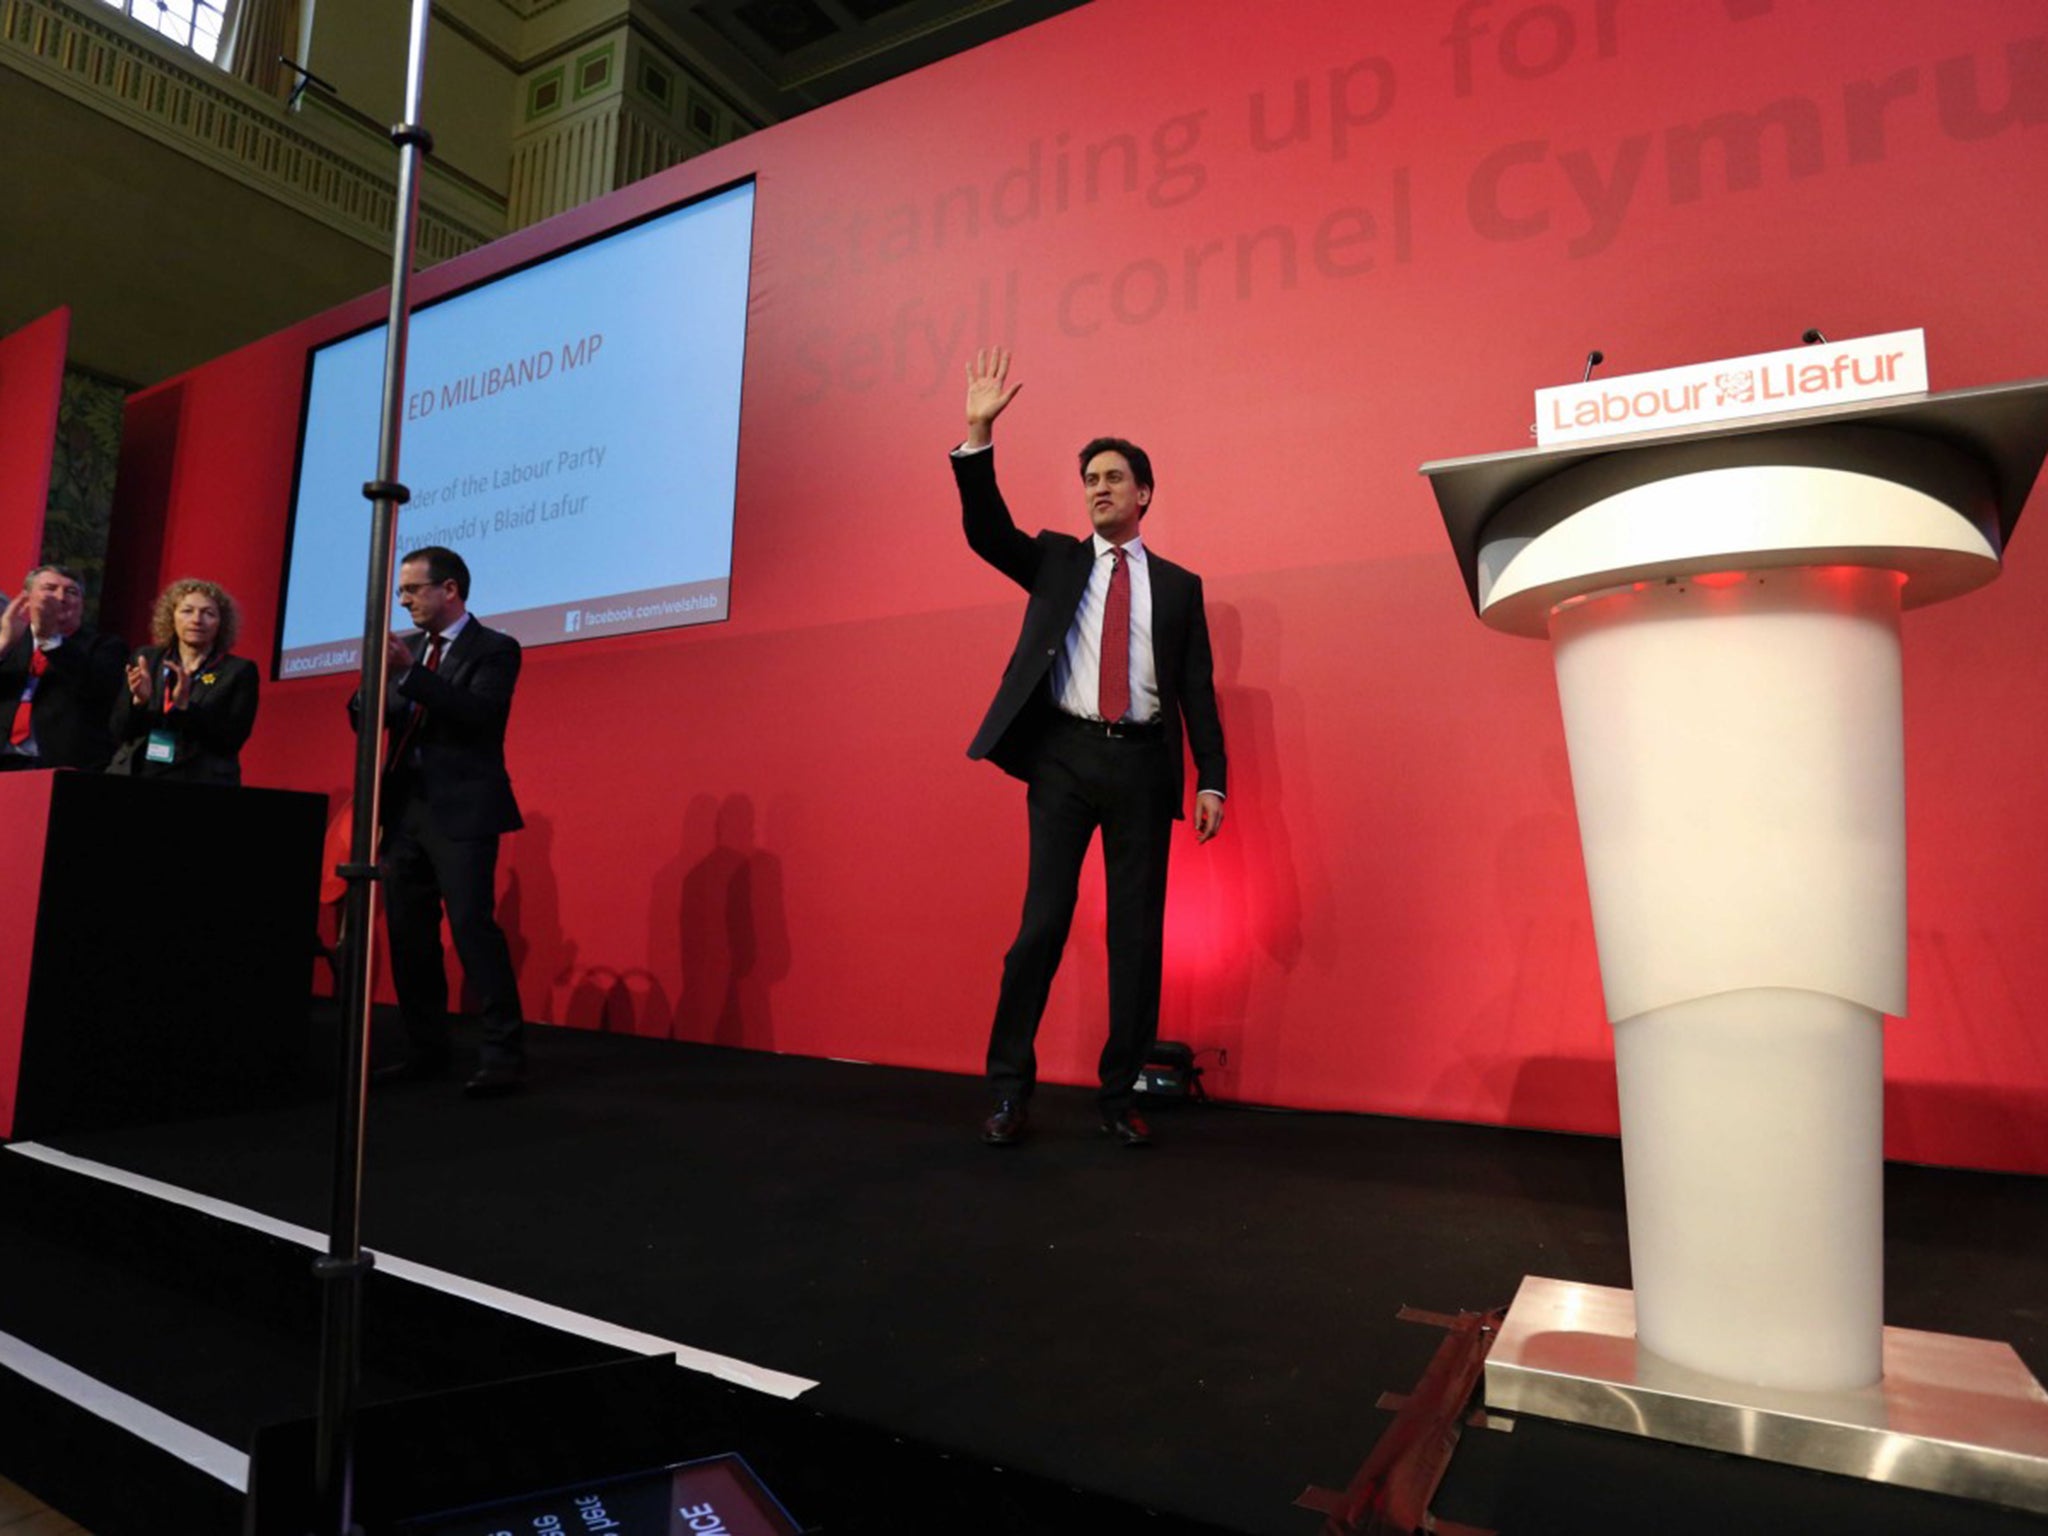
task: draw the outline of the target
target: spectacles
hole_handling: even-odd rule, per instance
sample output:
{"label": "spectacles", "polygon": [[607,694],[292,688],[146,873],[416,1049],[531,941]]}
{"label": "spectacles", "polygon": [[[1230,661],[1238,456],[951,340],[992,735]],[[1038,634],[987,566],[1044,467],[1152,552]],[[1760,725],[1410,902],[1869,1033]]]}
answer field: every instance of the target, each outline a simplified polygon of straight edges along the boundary
{"label": "spectacles", "polygon": [[444,582],[427,582],[405,583],[400,584],[396,589],[398,597],[415,596],[428,589],[448,584]]}

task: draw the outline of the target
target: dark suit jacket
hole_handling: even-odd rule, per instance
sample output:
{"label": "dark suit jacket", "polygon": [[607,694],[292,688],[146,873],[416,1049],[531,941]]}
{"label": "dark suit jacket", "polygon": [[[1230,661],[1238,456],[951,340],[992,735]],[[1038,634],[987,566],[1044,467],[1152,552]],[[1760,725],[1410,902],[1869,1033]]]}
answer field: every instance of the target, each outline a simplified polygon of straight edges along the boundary
{"label": "dark suit jacket", "polygon": [[[225,785],[240,785],[239,751],[251,735],[258,707],[259,671],[253,662],[233,655],[221,657],[192,681],[187,708],[165,715],[160,669],[164,648],[150,645],[137,654],[157,683],[148,706],[136,706],[124,685],[112,716],[112,731],[119,744],[110,773]],[[175,739],[175,756],[169,764],[148,762],[146,752],[148,734],[159,728],[168,729]]]}
{"label": "dark suit jacket", "polygon": [[[971,758],[987,758],[1017,777],[1027,777],[1037,738],[1053,710],[1049,678],[1083,594],[1095,559],[1092,540],[1049,531],[1027,536],[1015,524],[997,487],[993,449],[951,457],[961,498],[964,529],[970,548],[1030,594],[1019,637],[993,701],[967,752]],[[1147,560],[1152,599],[1152,639],[1162,715],[1172,769],[1175,817],[1181,816],[1184,795],[1183,732],[1197,769],[1196,791],[1227,789],[1224,741],[1213,685],[1213,663],[1200,578],[1148,549]]]}
{"label": "dark suit jacket", "polygon": [[[117,697],[124,696],[125,645],[119,637],[81,628],[49,654],[48,668],[38,684],[31,720],[41,765],[98,771],[106,767],[115,746],[108,725]],[[27,633],[0,657],[0,706],[9,722],[28,676],[34,647],[32,635]]]}
{"label": "dark suit jacket", "polygon": [[[438,672],[414,664],[388,693],[386,729],[395,737],[404,730],[414,702],[426,709],[407,755],[417,752],[417,769],[402,765],[392,773],[405,793],[423,795],[435,825],[448,837],[475,838],[515,830],[523,825],[504,761],[504,735],[523,656],[519,643],[508,635],[489,629],[473,616],[445,652]],[[406,641],[416,659],[424,653],[426,636],[417,633]],[[352,722],[359,711],[359,699],[350,699]]]}

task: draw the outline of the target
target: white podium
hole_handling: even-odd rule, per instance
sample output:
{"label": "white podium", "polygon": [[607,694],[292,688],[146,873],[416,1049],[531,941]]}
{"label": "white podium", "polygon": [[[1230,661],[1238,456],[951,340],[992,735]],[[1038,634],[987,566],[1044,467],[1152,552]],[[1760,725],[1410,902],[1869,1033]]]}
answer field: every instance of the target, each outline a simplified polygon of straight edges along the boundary
{"label": "white podium", "polygon": [[2048,1512],[2048,1398],[2007,1345],[1884,1328],[1882,1301],[1882,1026],[1904,1011],[1906,922],[1899,614],[1989,583],[2048,450],[2048,381],[1821,409],[1425,465],[1478,615],[1493,628],[1552,641],[1619,1084],[1634,1293],[1527,1278],[1487,1361],[1487,1404]]}

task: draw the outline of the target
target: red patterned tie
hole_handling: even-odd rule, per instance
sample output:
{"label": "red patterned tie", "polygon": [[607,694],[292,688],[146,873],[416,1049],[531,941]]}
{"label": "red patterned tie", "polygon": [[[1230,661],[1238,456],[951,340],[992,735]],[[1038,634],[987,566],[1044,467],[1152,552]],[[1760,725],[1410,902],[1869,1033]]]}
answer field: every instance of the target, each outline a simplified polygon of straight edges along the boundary
{"label": "red patterned tie", "polygon": [[[392,744],[386,766],[393,767],[400,765],[416,736],[425,713],[425,707],[414,702],[405,724]],[[445,640],[444,635],[436,634],[429,637],[423,664],[429,672],[438,672]]]}
{"label": "red patterned tie", "polygon": [[1125,550],[1117,545],[1112,551],[1114,561],[1104,610],[1098,692],[1100,714],[1105,721],[1115,722],[1121,720],[1129,708],[1130,611],[1131,607],[1130,580]]}
{"label": "red patterned tie", "polygon": [[[10,745],[20,746],[28,742],[32,734],[32,714],[34,690],[32,686],[26,689],[15,710],[9,738]],[[47,653],[38,647],[33,653],[28,672],[32,679],[39,679],[48,669]]]}

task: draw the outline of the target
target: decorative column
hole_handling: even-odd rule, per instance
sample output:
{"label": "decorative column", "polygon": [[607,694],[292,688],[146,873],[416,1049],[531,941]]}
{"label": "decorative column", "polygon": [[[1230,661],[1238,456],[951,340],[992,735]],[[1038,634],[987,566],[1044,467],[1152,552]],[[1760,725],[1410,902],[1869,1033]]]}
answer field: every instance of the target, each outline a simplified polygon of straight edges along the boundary
{"label": "decorative column", "polygon": [[653,174],[737,136],[751,126],[716,94],[678,53],[625,18],[608,32],[583,38],[573,48],[529,67],[518,79],[519,119],[511,150],[508,221],[513,229],[528,225]]}

